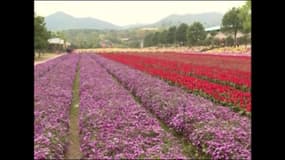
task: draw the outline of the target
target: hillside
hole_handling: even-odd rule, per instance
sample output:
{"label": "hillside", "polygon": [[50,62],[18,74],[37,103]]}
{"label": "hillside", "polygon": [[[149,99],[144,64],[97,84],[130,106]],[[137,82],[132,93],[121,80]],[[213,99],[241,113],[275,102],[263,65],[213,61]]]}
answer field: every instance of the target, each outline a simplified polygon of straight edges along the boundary
{"label": "hillside", "polygon": [[54,31],[58,30],[77,29],[96,29],[100,30],[107,29],[118,29],[121,27],[111,23],[101,20],[93,18],[76,18],[67,14],[63,12],[57,12],[53,14],[46,17],[45,18],[47,29]]}
{"label": "hillside", "polygon": [[204,26],[206,28],[208,27],[220,25],[223,17],[223,14],[214,12],[208,12],[210,13],[194,14],[176,15],[174,14],[162,19],[157,22],[153,24],[148,25],[148,26],[153,27],[167,27],[175,25],[180,25],[178,24],[185,23],[191,25],[192,23],[196,21],[201,22]]}
{"label": "hillside", "polygon": [[109,30],[118,30],[136,28],[150,27],[163,28],[167,28],[174,25],[178,25],[182,23],[185,23],[190,25],[194,22],[197,21],[201,22],[204,26],[206,28],[208,27],[220,25],[220,24],[222,20],[223,14],[219,13],[211,12],[199,14],[171,15],[168,16],[152,24],[132,24],[124,26],[120,26],[112,24],[112,23],[94,18],[86,17],[88,18],[77,18],[67,14],[63,12],[57,12],[53,14],[46,17],[45,18],[46,25],[48,29],[53,31],[73,29],[86,29]]}

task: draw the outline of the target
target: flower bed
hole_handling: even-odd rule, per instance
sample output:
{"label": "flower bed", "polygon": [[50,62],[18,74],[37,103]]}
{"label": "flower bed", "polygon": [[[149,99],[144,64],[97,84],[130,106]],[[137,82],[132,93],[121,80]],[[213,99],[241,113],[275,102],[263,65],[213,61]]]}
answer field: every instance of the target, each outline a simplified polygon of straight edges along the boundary
{"label": "flower bed", "polygon": [[139,98],[143,105],[147,107],[170,127],[179,132],[202,151],[210,155],[212,159],[251,159],[251,137],[250,118],[241,116],[225,107],[215,105],[211,102],[202,98],[191,95],[176,87],[169,85],[161,80],[129,67],[107,59],[97,55],[92,55],[94,59],[111,73],[128,89],[137,97]]}
{"label": "flower bed", "polygon": [[184,159],[188,158],[182,154],[181,145],[171,134],[166,132],[161,128],[157,119],[153,117],[141,106],[137,104],[129,92],[125,89],[108,74],[107,71],[98,64],[87,55],[83,55],[80,64],[80,123],[81,151],[82,151],[84,159],[118,159],[122,158],[133,159],[142,158],[175,159],[179,158]]}
{"label": "flower bed", "polygon": [[[68,132],[69,126],[69,119],[70,107],[72,99],[72,89],[73,83],[75,76],[76,70],[76,66],[79,59],[78,55],[73,55],[67,57],[59,63],[57,59],[51,60],[47,65],[45,64],[40,65],[43,67],[48,67],[53,66],[50,64],[57,64],[57,66],[42,76],[37,78],[34,83],[35,83],[34,90],[34,99],[35,103],[34,110],[34,159],[64,159],[64,152],[66,145],[66,140]],[[62,60],[62,58],[58,59]]]}

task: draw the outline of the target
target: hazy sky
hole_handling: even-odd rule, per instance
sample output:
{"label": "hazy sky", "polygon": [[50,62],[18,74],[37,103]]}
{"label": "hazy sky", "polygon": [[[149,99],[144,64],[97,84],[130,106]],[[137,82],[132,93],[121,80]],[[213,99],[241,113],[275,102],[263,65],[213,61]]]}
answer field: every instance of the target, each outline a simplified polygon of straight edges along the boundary
{"label": "hazy sky", "polygon": [[217,12],[224,13],[233,7],[238,7],[246,3],[244,1],[35,1],[35,14],[42,16],[47,16],[58,11],[62,11],[75,17],[91,17],[110,22],[117,25],[124,25],[140,23],[147,24],[155,22],[171,14],[192,14],[206,12]]}

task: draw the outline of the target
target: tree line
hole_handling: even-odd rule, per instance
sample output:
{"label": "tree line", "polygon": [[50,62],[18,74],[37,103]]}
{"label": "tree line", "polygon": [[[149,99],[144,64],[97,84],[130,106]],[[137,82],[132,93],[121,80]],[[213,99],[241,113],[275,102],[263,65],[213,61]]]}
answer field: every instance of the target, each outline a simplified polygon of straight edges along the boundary
{"label": "tree line", "polygon": [[39,16],[35,16],[34,19],[34,45],[35,53],[36,51],[39,55],[40,58],[41,54],[42,53],[48,48],[48,40],[51,36],[51,32],[47,30],[46,25],[45,27],[44,17]]}
{"label": "tree line", "polygon": [[188,24],[183,23],[178,26],[179,27],[173,26],[166,30],[154,32],[147,35],[146,36],[144,40],[144,44],[146,47],[151,46],[163,46],[173,44],[176,46],[183,46],[187,44],[196,45],[197,45],[201,44],[206,37],[207,34],[203,26],[200,22],[195,22],[190,26],[186,25]]}
{"label": "tree line", "polygon": [[[184,23],[181,24],[177,27],[173,26],[165,30],[150,33],[144,37],[144,44],[146,47],[155,46],[183,46],[212,45],[218,45],[224,43],[227,45],[233,45],[237,46],[239,44],[246,44],[250,42],[249,34],[251,31],[251,2],[247,0],[246,4],[238,8],[233,7],[232,9],[225,13],[222,20],[221,31],[227,35],[228,35],[226,39],[222,40],[213,37],[218,33],[214,31],[209,32],[210,36],[206,36],[209,34],[205,30],[204,26],[199,22],[195,22],[189,26]],[[237,38],[237,33],[241,31],[244,35],[243,37]]]}

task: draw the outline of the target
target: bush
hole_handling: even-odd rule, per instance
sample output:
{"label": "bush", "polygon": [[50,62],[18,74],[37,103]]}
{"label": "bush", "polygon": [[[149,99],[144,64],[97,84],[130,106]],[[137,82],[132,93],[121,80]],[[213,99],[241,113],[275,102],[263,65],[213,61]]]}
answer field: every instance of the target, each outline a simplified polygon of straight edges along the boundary
{"label": "bush", "polygon": [[245,36],[238,38],[239,45],[240,44],[249,44],[250,42],[250,38],[249,37],[245,35]]}
{"label": "bush", "polygon": [[67,48],[66,51],[68,53],[70,53],[74,50],[71,48]]}
{"label": "bush", "polygon": [[214,46],[220,46],[221,45],[221,41],[217,38],[214,38],[213,43]]}
{"label": "bush", "polygon": [[225,40],[225,45],[228,46],[233,46],[234,44],[234,40],[232,36],[228,36]]}
{"label": "bush", "polygon": [[206,39],[205,38],[204,45],[210,46],[208,45],[214,45],[214,37],[211,36],[209,37]]}

